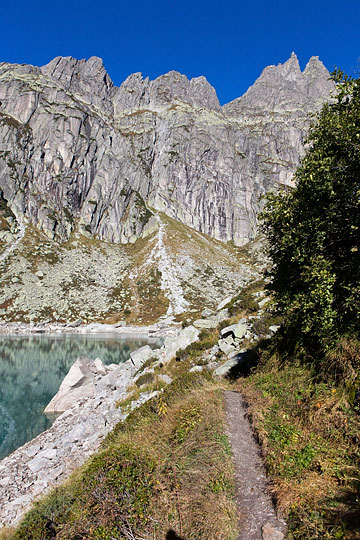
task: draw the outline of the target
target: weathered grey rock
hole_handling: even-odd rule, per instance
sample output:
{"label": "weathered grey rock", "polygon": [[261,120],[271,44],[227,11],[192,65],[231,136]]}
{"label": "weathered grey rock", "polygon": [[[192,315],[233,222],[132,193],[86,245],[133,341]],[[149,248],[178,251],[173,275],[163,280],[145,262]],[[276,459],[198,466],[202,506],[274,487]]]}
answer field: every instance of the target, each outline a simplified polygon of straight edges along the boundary
{"label": "weathered grey rock", "polygon": [[233,358],[228,360],[214,370],[213,375],[217,377],[225,377],[228,375],[232,368],[239,364],[237,358]]}
{"label": "weathered grey rock", "polygon": [[44,457],[36,457],[29,462],[28,461],[28,466],[33,474],[39,471],[48,466],[48,462],[49,460]]}
{"label": "weathered grey rock", "polygon": [[229,326],[228,326],[221,329],[220,334],[222,338],[226,338],[224,337],[231,335],[234,337],[234,333],[235,327],[238,325],[234,324]]}
{"label": "weathered grey rock", "polygon": [[57,458],[58,453],[56,448],[47,448],[40,452],[38,453],[36,457],[36,459],[40,459],[44,458],[49,460],[53,460]]}
{"label": "weathered grey rock", "polygon": [[109,373],[102,377],[96,385],[96,394],[97,396],[102,394],[105,390],[110,389],[116,389],[120,383],[119,375],[118,370],[113,370],[109,372]]}
{"label": "weathered grey rock", "polygon": [[198,366],[193,366],[189,371],[190,373],[197,372],[202,372],[204,370],[204,366],[202,366],[196,365]]}
{"label": "weathered grey rock", "polygon": [[230,335],[234,338],[242,339],[245,335],[247,331],[248,327],[246,323],[244,323],[240,322],[226,327],[222,329],[220,333],[222,338],[225,338]]}
{"label": "weathered grey rock", "polygon": [[35,444],[35,445],[28,447],[25,451],[26,456],[27,456],[30,458],[34,456],[38,453],[40,449],[40,445],[39,444]]}
{"label": "weathered grey rock", "polygon": [[219,349],[225,354],[228,355],[236,350],[234,346],[230,343],[229,343],[224,339],[220,339],[218,342]]}
{"label": "weathered grey rock", "polygon": [[131,362],[132,360],[133,365],[137,368],[141,367],[142,364],[155,355],[155,354],[153,350],[149,345],[147,345],[138,349],[130,354]]}
{"label": "weathered grey rock", "polygon": [[160,352],[160,360],[166,362],[170,360],[175,356],[177,351],[181,349],[185,349],[189,345],[195,341],[196,341],[199,335],[199,330],[192,326],[188,326],[179,332],[178,336],[165,339],[164,345]]}
{"label": "weathered grey rock", "polygon": [[193,325],[197,328],[203,329],[207,329],[216,328],[217,324],[218,324],[216,320],[206,319],[198,319],[193,322]]}
{"label": "weathered grey rock", "polygon": [[217,311],[221,311],[232,299],[232,298],[233,297],[229,296],[227,297],[219,303],[216,309]]}
{"label": "weathered grey rock", "polygon": [[268,297],[266,297],[264,298],[258,302],[259,308],[261,309],[265,307],[270,301],[270,298]]}
{"label": "weathered grey rock", "polygon": [[247,324],[243,323],[239,323],[235,326],[234,333],[235,338],[239,339],[240,340],[244,337],[248,329],[248,328]]}
{"label": "weathered grey rock", "polygon": [[169,375],[165,374],[160,374],[158,378],[162,381],[167,384],[171,384],[171,383],[173,380]]}
{"label": "weathered grey rock", "polygon": [[91,360],[85,357],[80,357],[75,362],[69,371],[62,383],[57,394],[52,399],[45,409],[45,413],[63,412],[72,407],[81,399],[95,396],[95,390],[94,377],[90,369]]}
{"label": "weathered grey rock", "polygon": [[94,361],[93,366],[96,371],[99,375],[106,375],[107,371],[105,366],[100,358],[96,358]]}
{"label": "weathered grey rock", "polygon": [[224,337],[223,336],[222,341],[230,345],[236,346],[235,340],[233,332],[226,334],[226,337]]}
{"label": "weathered grey rock", "polygon": [[272,325],[269,327],[269,331],[273,334],[274,334],[279,330],[280,326],[278,325]]}
{"label": "weathered grey rock", "polygon": [[73,322],[68,324],[69,327],[72,328],[76,328],[80,326],[81,325],[83,321],[81,319],[77,319],[77,320]]}
{"label": "weathered grey rock", "polygon": [[203,76],[190,80],[174,70],[151,81],[133,73],[118,89],[113,85],[99,58],[93,57],[86,61],[59,57],[42,67],[2,63],[0,67],[0,188],[14,216],[24,216],[51,238],[68,239],[77,219],[84,234],[111,242],[131,242],[154,231],[157,225],[151,208],[162,211],[190,226],[224,241],[231,240],[240,245],[254,236],[259,195],[280,183],[289,184],[303,150],[302,139],[308,125],[307,113],[318,109],[334,87],[324,66],[316,57],[311,58],[305,70],[301,72],[296,56],[292,56],[286,63],[268,67],[245,95],[221,108],[214,90]]}

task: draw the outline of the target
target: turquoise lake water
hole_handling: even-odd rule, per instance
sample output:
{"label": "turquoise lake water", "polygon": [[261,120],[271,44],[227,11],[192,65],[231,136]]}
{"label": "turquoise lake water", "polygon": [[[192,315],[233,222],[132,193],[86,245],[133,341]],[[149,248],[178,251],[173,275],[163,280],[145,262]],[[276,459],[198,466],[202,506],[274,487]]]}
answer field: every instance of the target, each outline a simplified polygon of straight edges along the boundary
{"label": "turquoise lake water", "polygon": [[97,356],[106,364],[125,362],[130,357],[130,353],[140,347],[147,344],[154,348],[161,346],[161,341],[155,341],[149,342],[146,338],[120,339],[118,335],[86,335],[34,336],[8,336],[0,337],[0,460],[14,450],[39,434],[51,425],[51,421],[43,412],[45,407],[58,390],[61,383],[67,372],[78,356],[87,356],[94,360]]}

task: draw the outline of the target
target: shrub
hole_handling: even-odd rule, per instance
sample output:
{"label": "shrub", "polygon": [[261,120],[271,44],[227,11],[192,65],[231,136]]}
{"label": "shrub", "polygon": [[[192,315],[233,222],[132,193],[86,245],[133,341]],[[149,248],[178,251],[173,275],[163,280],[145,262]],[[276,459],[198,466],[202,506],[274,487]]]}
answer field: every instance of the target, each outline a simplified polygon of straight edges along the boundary
{"label": "shrub", "polygon": [[273,263],[269,288],[273,293],[279,310],[284,317],[284,329],[307,349],[320,354],[334,346],[339,337],[350,331],[358,336],[360,325],[360,251],[359,246],[360,210],[360,79],[354,80],[337,71],[332,75],[338,86],[338,97],[333,103],[325,104],[309,134],[309,149],[295,175],[296,186],[292,191],[284,190],[276,194],[269,194],[262,218],[262,229],[268,239],[269,253]]}

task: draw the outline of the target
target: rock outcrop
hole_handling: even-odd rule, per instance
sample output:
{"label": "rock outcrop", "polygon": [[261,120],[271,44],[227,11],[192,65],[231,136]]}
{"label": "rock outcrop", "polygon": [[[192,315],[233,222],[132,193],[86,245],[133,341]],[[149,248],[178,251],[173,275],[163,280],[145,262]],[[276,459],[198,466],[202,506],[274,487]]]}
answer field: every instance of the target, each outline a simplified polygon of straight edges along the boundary
{"label": "rock outcrop", "polygon": [[84,234],[112,243],[130,243],[153,232],[159,225],[153,213],[160,211],[190,227],[224,241],[232,240],[239,246],[254,237],[260,195],[279,184],[289,184],[303,150],[303,137],[309,124],[308,113],[316,111],[330,95],[333,85],[325,68],[316,56],[311,59],[302,73],[294,53],[286,63],[268,67],[244,96],[221,108],[214,90],[203,76],[191,80],[174,70],[152,81],[137,74],[130,75],[119,88],[114,86],[99,58],[93,57],[86,61],[58,57],[42,68],[26,65],[0,63],[0,200],[12,224],[32,223],[51,239],[66,240],[77,226]]}
{"label": "rock outcrop", "polygon": [[91,398],[95,397],[96,393],[95,381],[97,376],[106,375],[106,370],[100,358],[91,363],[87,357],[79,357],[75,362],[62,382],[58,392],[52,399],[45,409],[44,413],[62,413],[74,406],[81,398]]}

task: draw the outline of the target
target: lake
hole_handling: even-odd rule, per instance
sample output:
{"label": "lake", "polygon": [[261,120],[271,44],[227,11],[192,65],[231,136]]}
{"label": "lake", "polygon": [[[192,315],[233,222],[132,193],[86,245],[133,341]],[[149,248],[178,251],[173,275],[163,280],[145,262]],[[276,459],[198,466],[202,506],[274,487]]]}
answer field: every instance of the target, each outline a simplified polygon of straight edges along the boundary
{"label": "lake", "polygon": [[51,426],[51,421],[43,412],[45,407],[57,392],[61,383],[71,366],[78,356],[87,356],[94,360],[98,356],[105,364],[120,363],[129,359],[131,352],[148,343],[153,348],[161,346],[162,340],[139,338],[122,338],[114,334],[104,334],[70,335],[50,336],[6,336],[0,337],[0,460],[7,455]]}

